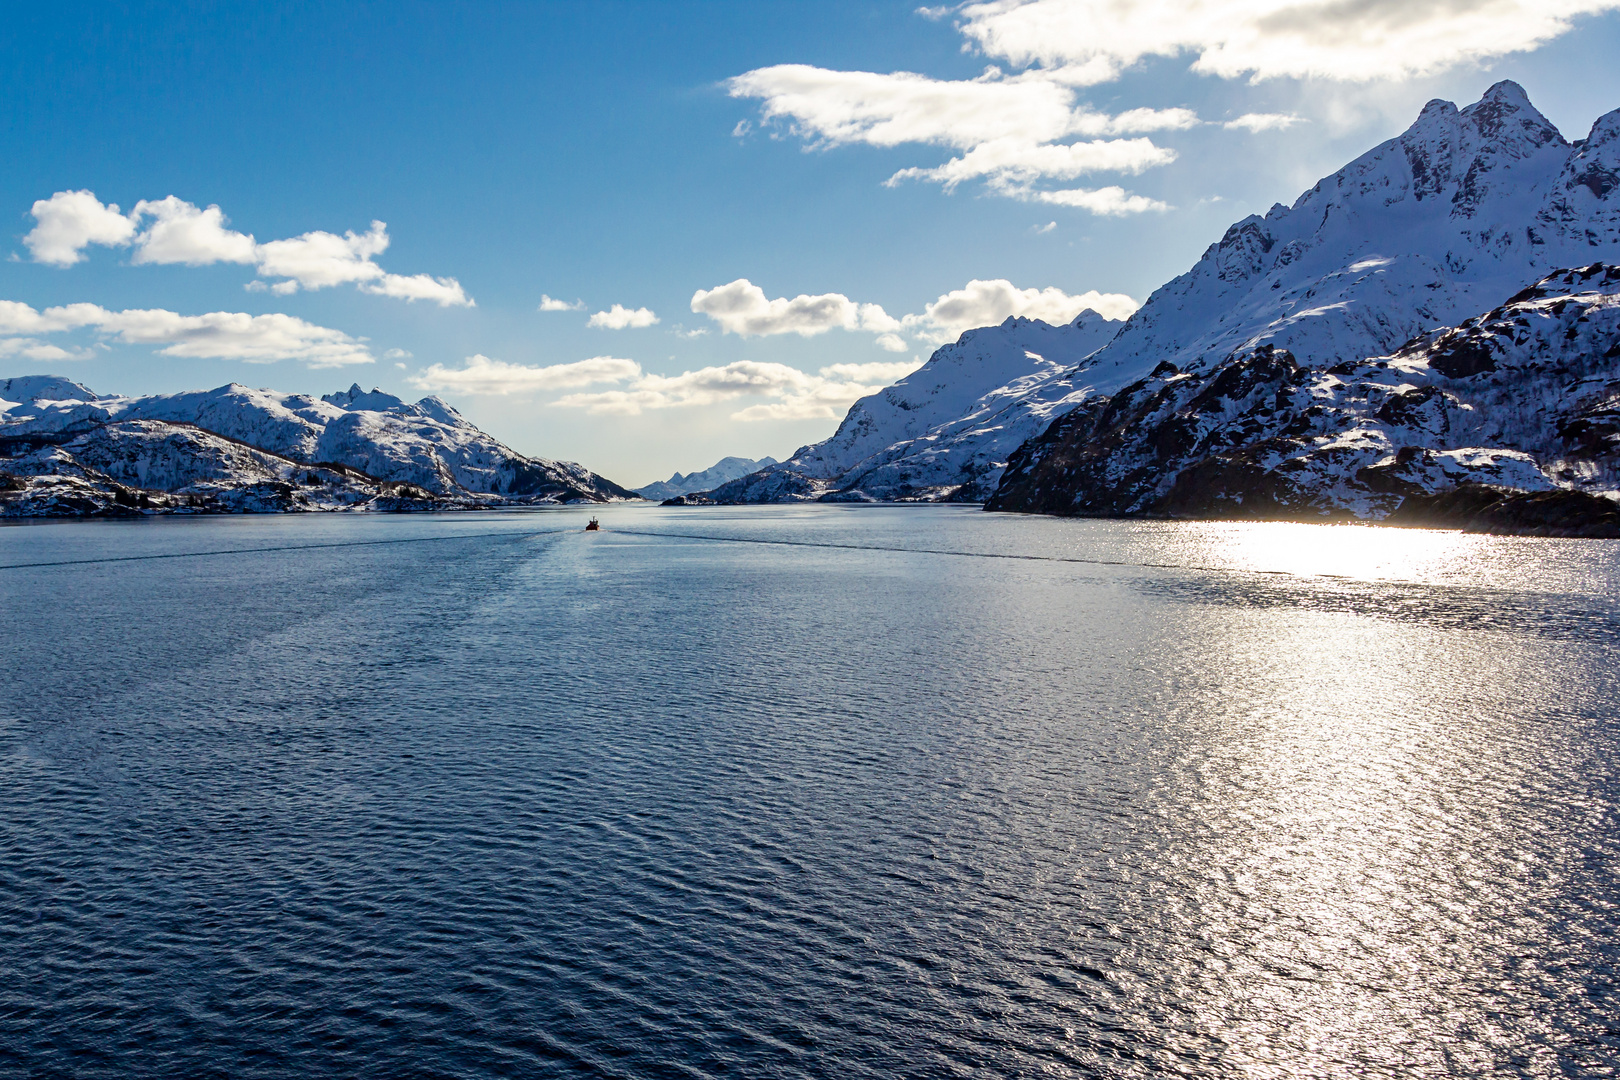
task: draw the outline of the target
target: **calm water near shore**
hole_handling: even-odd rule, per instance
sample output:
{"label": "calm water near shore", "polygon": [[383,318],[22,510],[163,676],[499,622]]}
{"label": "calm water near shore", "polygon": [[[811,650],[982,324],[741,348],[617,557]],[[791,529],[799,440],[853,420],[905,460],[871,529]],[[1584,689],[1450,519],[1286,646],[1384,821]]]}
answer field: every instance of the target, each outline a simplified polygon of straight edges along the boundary
{"label": "calm water near shore", "polygon": [[1620,542],[1541,540],[1351,527],[1074,521],[985,514],[968,507],[598,508],[605,532],[583,533],[590,509],[433,516],[336,515],[28,524],[0,532],[0,1076],[383,1076],[866,1077],[911,1076],[1611,1076],[1620,1062]]}

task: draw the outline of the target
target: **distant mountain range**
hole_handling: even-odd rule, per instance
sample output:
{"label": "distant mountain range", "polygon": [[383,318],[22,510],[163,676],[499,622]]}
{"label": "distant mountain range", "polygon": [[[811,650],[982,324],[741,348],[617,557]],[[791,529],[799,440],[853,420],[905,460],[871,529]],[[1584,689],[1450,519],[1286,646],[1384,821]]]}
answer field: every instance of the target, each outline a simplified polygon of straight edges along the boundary
{"label": "distant mountain range", "polygon": [[185,512],[458,508],[638,498],[632,493],[576,464],[520,455],[465,420],[455,409],[434,396],[412,404],[375,389],[366,393],[358,386],[318,399],[231,384],[213,390],[141,397],[105,396],[61,377],[33,376],[0,380],[0,516]]}
{"label": "distant mountain range", "polygon": [[[1239,221],[1186,273],[1157,290],[1129,320],[1112,324],[1089,312],[1063,328],[1022,319],[967,333],[901,382],[854,404],[835,436],[764,470],[685,499],[721,502],[888,499],[987,501],[992,508],[1057,513],[1381,518],[1426,504],[1437,514],[1447,492],[1480,486],[1500,493],[1607,493],[1619,487],[1607,417],[1616,385],[1615,271],[1602,264],[1620,263],[1620,110],[1602,116],[1586,139],[1570,144],[1512,82],[1500,82],[1468,109],[1431,101],[1406,132],[1368,152],[1287,205]],[[1574,501],[1600,517],[1609,505]]]}
{"label": "distant mountain range", "polygon": [[757,459],[728,456],[707,469],[687,474],[675,472],[668,481],[658,481],[633,490],[646,499],[660,501],[693,492],[707,490],[731,480],[777,464],[777,459],[768,456]]}

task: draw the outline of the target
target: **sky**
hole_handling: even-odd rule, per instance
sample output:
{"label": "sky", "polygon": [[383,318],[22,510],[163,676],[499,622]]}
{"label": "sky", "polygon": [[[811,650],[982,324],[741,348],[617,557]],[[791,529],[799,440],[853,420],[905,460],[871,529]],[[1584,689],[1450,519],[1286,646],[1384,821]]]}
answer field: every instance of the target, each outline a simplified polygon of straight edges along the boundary
{"label": "sky", "polygon": [[361,383],[413,400],[432,392],[520,452],[575,461],[629,486],[708,466],[724,455],[781,457],[832,432],[853,400],[899,378],[965,329],[1019,315],[1065,321],[1087,306],[1121,319],[1248,213],[1263,213],[1402,129],[1436,96],[1464,105],[1508,77],[1572,140],[1620,101],[1620,0],[1002,0],[922,8],[913,3],[689,3],[10,4],[0,44],[0,202],[11,228],[0,240],[0,376],[58,373],[105,393],[164,393],[238,383],[318,395]]}

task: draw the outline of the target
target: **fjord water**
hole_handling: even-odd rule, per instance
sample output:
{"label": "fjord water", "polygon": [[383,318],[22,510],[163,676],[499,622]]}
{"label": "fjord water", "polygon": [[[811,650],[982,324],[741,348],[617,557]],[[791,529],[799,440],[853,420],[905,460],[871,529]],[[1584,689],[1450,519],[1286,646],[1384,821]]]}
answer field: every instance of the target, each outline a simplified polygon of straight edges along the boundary
{"label": "fjord water", "polygon": [[0,1074],[42,1076],[1075,1076],[1610,1075],[1619,1058],[1620,544],[1346,527],[1058,521],[947,507],[817,507],[599,510],[605,531],[587,535],[582,511],[419,516],[341,515],[46,524],[0,529],[4,664],[0,701]]}

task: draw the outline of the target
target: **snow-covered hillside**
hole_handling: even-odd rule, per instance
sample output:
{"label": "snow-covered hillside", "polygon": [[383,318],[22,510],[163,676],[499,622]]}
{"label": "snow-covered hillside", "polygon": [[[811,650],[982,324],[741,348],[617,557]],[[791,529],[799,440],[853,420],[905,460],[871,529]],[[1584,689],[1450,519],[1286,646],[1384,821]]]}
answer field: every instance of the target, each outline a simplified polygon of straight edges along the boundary
{"label": "snow-covered hillside", "polygon": [[[1387,354],[1429,329],[1461,322],[1558,268],[1620,261],[1620,109],[1598,119],[1588,138],[1572,145],[1533,107],[1517,84],[1502,81],[1466,110],[1440,100],[1428,104],[1411,127],[1315,185],[1294,203],[1238,222],[1186,273],[1159,288],[1126,323],[1057,328],[1017,321],[968,333],[903,382],[856,404],[832,439],[801,450],[780,466],[713,491],[716,501],[776,501],[811,498],[984,498],[993,491],[1014,448],[1070,409],[1144,378],[1166,361],[1182,373],[1205,374],[1266,344],[1287,350],[1296,363],[1312,369]],[[920,403],[904,388],[931,382],[947,386]]]}
{"label": "snow-covered hillside", "polygon": [[1060,403],[1074,394],[1071,373],[1123,326],[1088,309],[1062,327],[1026,318],[1010,318],[999,326],[966,331],[957,342],[938,349],[924,366],[888,388],[855,402],[831,439],[799,449],[788,461],[716,488],[708,498],[721,502],[776,502],[819,498],[934,499],[980,500],[992,492],[1008,455],[1021,443],[1044,428]]}
{"label": "snow-covered hillside", "polygon": [[705,491],[731,480],[777,464],[777,459],[768,456],[758,459],[750,459],[729,455],[707,469],[686,474],[677,471],[666,481],[659,481],[633,490],[645,499],[659,501],[672,498],[692,492]]}
{"label": "snow-covered hillside", "polygon": [[1549,276],[1488,313],[1417,338],[1393,354],[1318,368],[1271,344],[1260,345],[1207,371],[1182,372],[1166,361],[1145,379],[1081,404],[1017,452],[988,508],[1065,514],[1312,518],[1344,516],[1420,520],[1435,515],[1438,500],[1461,488],[1498,489],[1495,527],[1620,536],[1620,506],[1607,497],[1620,489],[1620,266],[1596,264]]}
{"label": "snow-covered hillside", "polygon": [[[5,500],[12,513],[43,512],[58,504],[23,496],[28,491],[60,488],[74,497],[126,507],[133,496],[112,497],[117,485],[146,492],[146,509],[298,509],[361,505],[380,498],[390,507],[404,484],[429,503],[473,506],[520,502],[599,501],[636,496],[578,465],[519,455],[471,424],[437,397],[410,404],[377,390],[366,393],[358,386],[318,399],[231,384],[214,390],[142,397],[102,396],[79,384],[51,375],[0,380],[0,474],[33,478],[20,487],[12,482]],[[295,485],[271,498],[259,490],[264,484]],[[153,498],[152,493],[195,495],[191,503]]]}

